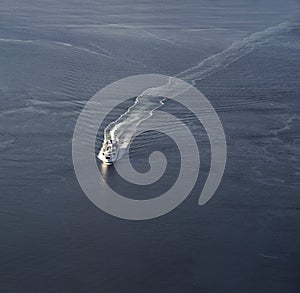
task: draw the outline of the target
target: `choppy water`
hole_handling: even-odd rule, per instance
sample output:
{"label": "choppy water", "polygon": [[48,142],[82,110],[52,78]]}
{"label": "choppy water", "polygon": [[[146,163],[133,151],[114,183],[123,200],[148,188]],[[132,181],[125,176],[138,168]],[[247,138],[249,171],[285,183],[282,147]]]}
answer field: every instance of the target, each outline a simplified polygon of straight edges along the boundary
{"label": "choppy water", "polygon": [[[262,292],[298,292],[299,250],[299,69],[299,18],[296,1],[266,1],[252,3],[248,1],[151,1],[112,1],[100,3],[96,1],[4,1],[0,3],[0,210],[1,241],[0,292]],[[98,209],[86,198],[77,182],[72,165],[71,144],[74,126],[80,112],[89,98],[106,85],[121,78],[144,73],[158,73],[182,78],[192,83],[208,97],[221,119],[228,143],[228,160],[222,183],[212,200],[201,208],[196,204],[210,164],[209,145],[203,129],[199,128],[198,140],[201,147],[201,172],[197,186],[183,204],[166,216],[147,222],[124,221],[108,215]],[[130,113],[121,119],[129,130],[128,121],[134,125],[149,115],[161,102],[161,98],[144,101],[145,93]],[[123,133],[119,118],[135,103],[134,98],[115,110],[99,131],[99,147],[106,126],[111,125]],[[144,156],[149,152],[147,140],[140,138],[134,142],[135,167],[143,173],[148,166]],[[161,188],[152,191],[158,193],[170,187],[177,173],[175,150],[168,155],[172,163]],[[109,182],[121,191],[129,187],[133,198],[141,196],[142,189],[131,188],[116,175],[113,170],[107,174]],[[153,134],[149,139],[163,151],[169,151],[168,142]],[[185,120],[193,125],[193,118],[183,112]],[[141,116],[138,107],[148,110]],[[165,125],[173,130],[177,125]],[[108,110],[103,104],[103,113]],[[166,103],[163,107],[172,107]]]}
{"label": "choppy water", "polygon": [[[286,22],[278,25],[267,28],[260,32],[256,32],[245,38],[240,41],[237,41],[224,50],[208,57],[200,62],[196,65],[177,74],[174,76],[193,84],[225,68],[251,52],[256,48],[263,44],[273,42],[283,34],[288,32],[293,29],[294,24]],[[184,91],[182,88],[178,89],[175,78],[171,77],[168,83],[162,86],[155,88],[150,88],[143,91],[136,99],[133,105],[124,113],[114,121],[107,126],[104,131],[104,140],[111,139],[116,140],[125,147],[127,147],[139,124],[143,121],[151,117],[154,111],[164,105],[165,96],[174,96]],[[189,86],[185,89],[188,90]]]}

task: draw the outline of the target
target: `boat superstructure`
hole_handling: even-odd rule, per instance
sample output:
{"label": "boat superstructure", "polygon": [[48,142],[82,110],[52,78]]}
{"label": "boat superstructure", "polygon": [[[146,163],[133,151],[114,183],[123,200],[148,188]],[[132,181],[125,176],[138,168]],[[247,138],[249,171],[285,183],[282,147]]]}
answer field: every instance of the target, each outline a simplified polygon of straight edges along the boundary
{"label": "boat superstructure", "polygon": [[108,165],[114,164],[112,163],[117,160],[118,152],[118,144],[116,141],[110,140],[108,140],[103,143],[102,147],[99,152],[97,157],[105,164]]}

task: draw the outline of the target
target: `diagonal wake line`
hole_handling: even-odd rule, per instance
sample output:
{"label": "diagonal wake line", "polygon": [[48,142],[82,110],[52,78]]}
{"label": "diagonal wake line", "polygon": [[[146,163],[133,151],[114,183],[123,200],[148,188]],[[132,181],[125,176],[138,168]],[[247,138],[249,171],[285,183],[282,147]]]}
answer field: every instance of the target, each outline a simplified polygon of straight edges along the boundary
{"label": "diagonal wake line", "polygon": [[[193,85],[198,81],[218,72],[248,54],[261,45],[269,42],[276,38],[278,35],[288,31],[291,29],[291,24],[287,22],[284,22],[266,29],[262,31],[256,32],[241,40],[233,43],[226,49],[205,59],[196,65],[175,75],[174,77],[184,80]],[[118,140],[123,147],[127,147],[130,141],[132,136],[140,123],[145,120],[151,117],[154,111],[163,105],[164,100],[163,96],[175,96],[182,92],[182,87],[180,93],[176,87],[176,82],[174,78],[170,77],[169,82],[162,86],[154,88],[150,88],[146,90],[137,97],[134,104],[123,114],[118,118],[107,126],[104,131],[104,140],[109,139]]]}
{"label": "diagonal wake line", "polygon": [[291,29],[291,23],[285,22],[278,25],[270,27],[262,31],[256,32],[245,38],[240,41],[235,42],[226,49],[205,59],[199,63],[195,66],[190,68],[175,75],[175,77],[194,83],[195,82],[203,79],[223,69],[251,52],[255,49],[262,44],[267,43],[273,40],[277,35],[282,33],[287,32]]}

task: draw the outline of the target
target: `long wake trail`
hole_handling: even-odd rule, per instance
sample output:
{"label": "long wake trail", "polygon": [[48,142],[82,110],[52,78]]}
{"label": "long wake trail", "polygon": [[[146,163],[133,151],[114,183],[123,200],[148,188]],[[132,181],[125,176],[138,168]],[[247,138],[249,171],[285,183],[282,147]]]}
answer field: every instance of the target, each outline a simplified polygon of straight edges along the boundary
{"label": "long wake trail", "polygon": [[143,121],[151,117],[154,111],[163,105],[165,96],[173,96],[180,93],[176,90],[176,81],[174,77],[184,80],[192,85],[197,81],[204,79],[213,74],[225,68],[251,52],[262,44],[267,43],[275,39],[280,34],[289,31],[291,27],[290,23],[284,23],[280,24],[252,34],[240,41],[234,42],[231,46],[226,49],[203,60],[195,66],[181,72],[170,78],[168,83],[162,86],[154,88],[150,88],[146,90],[137,97],[133,105],[123,114],[117,119],[109,124],[104,131],[104,140],[110,139],[117,140],[122,147],[126,148],[129,143],[139,124]]}

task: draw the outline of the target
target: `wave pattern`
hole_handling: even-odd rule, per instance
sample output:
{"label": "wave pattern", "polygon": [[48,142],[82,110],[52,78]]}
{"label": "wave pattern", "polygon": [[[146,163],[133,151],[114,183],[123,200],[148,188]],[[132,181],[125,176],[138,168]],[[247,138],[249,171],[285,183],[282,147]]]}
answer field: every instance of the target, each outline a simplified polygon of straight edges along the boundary
{"label": "wave pattern", "polygon": [[[287,32],[291,29],[291,24],[286,22],[276,26],[270,27],[262,31],[254,33],[240,41],[234,42],[231,46],[219,53],[213,55],[205,59],[195,66],[190,68],[175,75],[176,77],[186,81],[193,85],[198,81],[204,79],[213,74],[225,68],[249,53],[262,44],[267,43],[275,39],[280,34]],[[119,118],[108,125],[104,132],[104,139],[111,139],[118,140],[120,144],[124,147],[128,145],[139,124],[143,121],[151,117],[154,111],[163,105],[165,96],[173,96],[183,92],[182,87],[180,88],[180,92],[177,91],[176,80],[171,77],[168,83],[162,86],[154,88],[150,88],[146,90],[137,97],[134,104],[123,114]]]}

